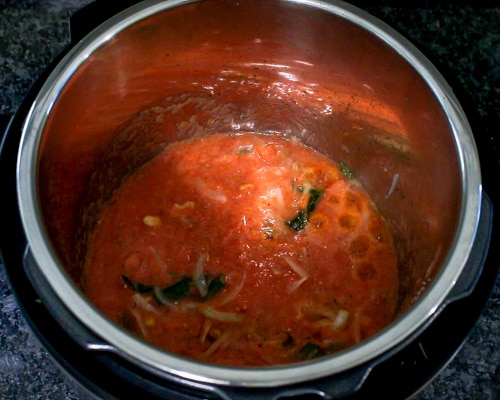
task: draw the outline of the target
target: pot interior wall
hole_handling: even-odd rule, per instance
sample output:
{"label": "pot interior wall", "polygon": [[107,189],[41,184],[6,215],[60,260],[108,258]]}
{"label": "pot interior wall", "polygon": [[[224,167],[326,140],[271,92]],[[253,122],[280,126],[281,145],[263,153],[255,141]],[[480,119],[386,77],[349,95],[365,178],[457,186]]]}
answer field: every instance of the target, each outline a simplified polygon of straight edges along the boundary
{"label": "pot interior wall", "polygon": [[450,249],[460,215],[461,183],[456,147],[446,116],[427,84],[403,58],[375,35],[339,17],[321,10],[291,2],[266,1],[258,2],[205,1],[176,7],[141,20],[106,41],[82,63],[65,85],[55,102],[44,129],[39,152],[38,181],[40,204],[48,234],[62,263],[77,284],[88,233],[95,222],[98,211],[125,177],[162,150],[169,142],[201,134],[223,132],[277,132],[298,138],[337,161],[345,162],[368,191],[391,226],[399,256],[401,285],[400,310],[405,310],[432,280]]}

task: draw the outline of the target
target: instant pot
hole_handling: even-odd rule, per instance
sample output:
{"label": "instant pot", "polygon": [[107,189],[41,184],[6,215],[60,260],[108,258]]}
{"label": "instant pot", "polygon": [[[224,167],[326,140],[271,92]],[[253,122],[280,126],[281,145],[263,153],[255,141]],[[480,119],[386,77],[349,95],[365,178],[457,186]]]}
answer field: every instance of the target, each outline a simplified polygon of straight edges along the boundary
{"label": "instant pot", "polygon": [[[85,36],[76,34],[74,43],[37,82],[6,129],[2,145],[1,171],[5,178],[2,254],[12,286],[30,326],[61,367],[86,389],[90,398],[226,398],[367,398],[386,394],[388,386],[396,399],[410,396],[432,379],[456,353],[485,303],[498,272],[497,231],[493,210],[497,201],[487,187],[498,175],[498,157],[493,148],[476,142],[463,110],[442,76],[416,48],[380,21],[351,5],[334,1],[240,1],[145,1],[116,14]],[[205,95],[219,84],[228,94],[243,88],[251,101],[264,101],[254,108],[243,102],[231,118],[221,118],[215,129],[248,129],[250,125],[260,131],[277,131],[284,126],[268,125],[268,120],[281,113],[306,140],[333,156],[346,156],[394,229],[407,270],[402,276],[403,287],[399,315],[391,326],[360,345],[324,359],[296,365],[258,369],[224,368],[185,360],[142,343],[107,320],[87,302],[74,283],[78,260],[72,252],[81,244],[72,240],[78,231],[78,213],[90,173],[118,161],[105,151],[120,125],[143,123],[144,109],[160,96],[172,95],[181,90]],[[163,143],[173,138],[152,131],[132,140],[126,135],[119,144],[120,154],[141,143]],[[40,176],[60,180],[70,194],[57,204],[39,183]],[[246,79],[250,69],[262,79],[266,99],[259,99]],[[161,63],[155,40],[160,40],[168,74],[157,75]],[[174,127],[190,117],[181,113],[168,115]],[[334,103],[334,109],[324,121],[316,116]],[[78,156],[82,164],[71,172],[66,166]],[[355,133],[346,128],[353,120],[361,124]],[[105,173],[100,183],[114,181]],[[333,127],[343,135],[331,135]],[[82,20],[75,19],[76,32]],[[196,75],[196,85],[189,81]]]}

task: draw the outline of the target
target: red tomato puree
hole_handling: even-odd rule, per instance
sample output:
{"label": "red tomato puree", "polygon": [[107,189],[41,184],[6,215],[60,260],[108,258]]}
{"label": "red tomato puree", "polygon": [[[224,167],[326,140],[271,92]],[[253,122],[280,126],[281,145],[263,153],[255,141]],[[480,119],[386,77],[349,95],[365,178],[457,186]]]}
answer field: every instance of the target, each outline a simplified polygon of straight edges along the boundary
{"label": "red tomato puree", "polygon": [[382,329],[392,320],[396,306],[398,287],[397,258],[388,226],[363,188],[332,160],[295,140],[289,140],[280,136],[247,133],[212,135],[173,143],[126,180],[102,211],[97,227],[90,237],[82,284],[87,297],[109,317],[148,342],[180,355],[212,363],[237,366],[258,366],[291,363],[335,352],[358,343]]}

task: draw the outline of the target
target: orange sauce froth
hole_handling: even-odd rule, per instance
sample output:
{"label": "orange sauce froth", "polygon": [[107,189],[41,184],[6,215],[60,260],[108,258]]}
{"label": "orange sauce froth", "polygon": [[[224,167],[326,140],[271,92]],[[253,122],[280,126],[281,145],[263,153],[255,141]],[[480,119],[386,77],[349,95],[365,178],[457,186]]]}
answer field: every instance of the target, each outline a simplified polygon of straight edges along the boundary
{"label": "orange sauce froth", "polygon": [[237,366],[259,366],[292,363],[347,348],[374,334],[391,322],[396,307],[398,287],[397,258],[389,228],[372,201],[356,180],[346,178],[335,162],[295,140],[287,140],[279,135],[245,134],[218,134],[174,143],[128,178],[101,212],[98,224],[90,239],[84,270],[83,287],[88,298],[109,317],[149,342],[180,355],[212,363]]}

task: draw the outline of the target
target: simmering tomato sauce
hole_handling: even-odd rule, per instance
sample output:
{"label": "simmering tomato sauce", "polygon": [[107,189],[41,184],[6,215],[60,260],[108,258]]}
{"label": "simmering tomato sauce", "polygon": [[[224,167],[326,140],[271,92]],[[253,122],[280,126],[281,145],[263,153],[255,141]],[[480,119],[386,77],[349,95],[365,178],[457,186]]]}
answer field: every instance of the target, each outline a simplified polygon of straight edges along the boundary
{"label": "simmering tomato sauce", "polygon": [[292,363],[332,353],[356,344],[379,331],[392,321],[396,306],[398,287],[397,258],[389,228],[366,192],[342,162],[337,163],[296,140],[274,135],[246,133],[209,135],[173,143],[126,180],[103,209],[96,227],[90,237],[82,284],[87,297],[109,317],[146,341],[176,354],[216,364],[239,366],[259,366]]}

